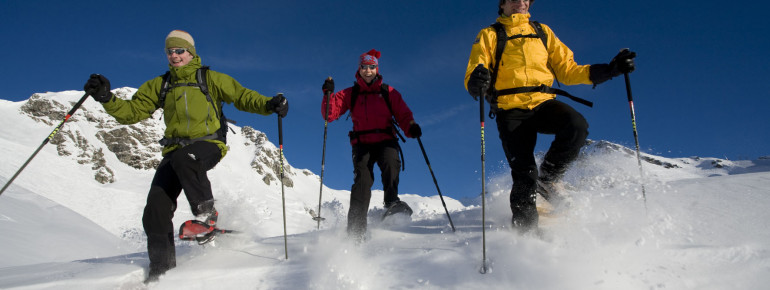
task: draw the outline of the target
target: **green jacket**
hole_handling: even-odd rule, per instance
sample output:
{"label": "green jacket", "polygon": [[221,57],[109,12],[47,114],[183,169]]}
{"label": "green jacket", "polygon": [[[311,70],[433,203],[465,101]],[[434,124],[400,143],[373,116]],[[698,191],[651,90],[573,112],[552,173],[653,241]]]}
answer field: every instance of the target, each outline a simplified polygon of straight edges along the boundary
{"label": "green jacket", "polygon": [[[220,125],[217,115],[218,108],[214,107],[206,98],[199,88],[192,86],[180,86],[169,90],[166,95],[164,110],[164,121],[166,125],[164,136],[168,138],[199,138],[216,132]],[[265,115],[273,113],[267,107],[266,102],[271,99],[252,90],[245,88],[234,79],[228,75],[214,71],[208,69],[207,82],[212,100],[217,106],[223,102],[234,105],[238,110]],[[130,100],[115,98],[103,105],[106,112],[114,117],[120,124],[133,124],[151,117],[153,113],[158,107],[159,96],[163,80],[161,75],[142,84]],[[196,72],[201,66],[200,58],[196,56],[190,63],[182,67],[176,68],[170,65],[171,83],[197,83]],[[205,140],[218,145],[224,158],[227,151],[227,146],[219,140]],[[168,145],[163,150],[163,155],[179,148],[179,145]]]}

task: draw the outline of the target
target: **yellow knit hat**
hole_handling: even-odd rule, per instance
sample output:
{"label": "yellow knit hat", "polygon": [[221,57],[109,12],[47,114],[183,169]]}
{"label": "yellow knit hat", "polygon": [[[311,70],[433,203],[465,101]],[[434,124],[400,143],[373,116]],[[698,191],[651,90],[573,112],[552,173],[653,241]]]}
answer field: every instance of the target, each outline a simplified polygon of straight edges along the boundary
{"label": "yellow knit hat", "polygon": [[193,56],[197,56],[195,49],[195,44],[194,40],[191,35],[187,32],[180,30],[172,30],[168,35],[165,40],[165,49],[172,48],[186,48]]}

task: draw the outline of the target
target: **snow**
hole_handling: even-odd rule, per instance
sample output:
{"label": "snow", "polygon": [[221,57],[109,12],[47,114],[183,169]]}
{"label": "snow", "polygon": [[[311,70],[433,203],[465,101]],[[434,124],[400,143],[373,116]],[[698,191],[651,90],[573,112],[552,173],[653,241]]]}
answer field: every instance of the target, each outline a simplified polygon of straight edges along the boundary
{"label": "snow", "polygon": [[[77,163],[76,157],[58,155],[53,145],[46,146],[0,198],[0,289],[485,289],[769,289],[770,276],[770,158],[736,161],[697,157],[667,158],[643,154],[660,164],[643,162],[644,178],[640,177],[636,157],[626,148],[617,149],[613,143],[598,142],[588,146],[565,177],[574,203],[569,210],[544,214],[540,221],[545,233],[543,238],[514,233],[509,227],[510,213],[506,196],[511,184],[509,174],[490,177],[487,187],[485,243],[490,271],[482,275],[482,228],[480,198],[468,205],[444,196],[457,232],[452,232],[438,196],[401,195],[414,209],[413,221],[380,222],[382,191],[374,191],[369,217],[370,236],[361,245],[347,240],[344,233],[349,191],[324,188],[321,230],[308,211],[317,210],[319,185],[317,174],[286,165],[294,187],[285,187],[288,253],[284,249],[280,183],[265,184],[251,166],[255,152],[239,134],[228,135],[230,153],[210,174],[220,215],[220,227],[241,230],[242,234],[224,236],[205,246],[177,240],[177,267],[147,286],[142,283],[148,263],[140,217],[153,170],[136,170],[119,162],[105,147],[106,162],[116,173],[115,183],[96,183],[91,166]],[[0,182],[5,183],[56,125],[34,121],[18,111],[23,102],[0,101],[0,123],[15,125],[0,127]],[[79,114],[64,127],[93,134],[95,127]],[[39,94],[53,100],[75,102],[83,92],[74,91]],[[174,220],[176,226],[193,216],[182,198]],[[83,106],[92,115],[100,111],[100,106],[89,100]],[[92,146],[104,146],[84,133]]]}

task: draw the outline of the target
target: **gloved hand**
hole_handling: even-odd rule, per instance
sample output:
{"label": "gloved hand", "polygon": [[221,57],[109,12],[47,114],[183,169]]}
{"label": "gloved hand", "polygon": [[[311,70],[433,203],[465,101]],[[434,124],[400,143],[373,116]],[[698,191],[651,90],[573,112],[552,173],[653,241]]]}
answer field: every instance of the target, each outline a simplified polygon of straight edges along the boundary
{"label": "gloved hand", "polygon": [[624,48],[613,58],[609,64],[594,64],[589,67],[589,79],[596,85],[600,84],[612,78],[625,73],[629,73],[635,70],[634,58],[636,57],[636,53]]}
{"label": "gloved hand", "polygon": [[473,100],[478,100],[477,96],[480,96],[487,91],[490,86],[491,80],[491,76],[489,70],[480,63],[474,70],[471,74],[467,85],[469,94],[475,99]]}
{"label": "gloved hand", "polygon": [[412,138],[418,138],[422,135],[420,126],[416,123],[413,123],[409,128],[409,134],[411,137]]}
{"label": "gloved hand", "polygon": [[110,91],[110,83],[108,79],[102,75],[98,74],[92,74],[84,86],[84,91],[88,94],[92,96],[95,100],[101,103],[105,103],[110,101],[114,95]]}
{"label": "gloved hand", "polygon": [[634,58],[636,57],[636,53],[631,51],[627,48],[620,51],[611,61],[609,64],[613,77],[618,76],[625,73],[630,73],[634,71],[635,67]]}
{"label": "gloved hand", "polygon": [[334,90],[335,88],[333,79],[330,77],[326,79],[322,87],[322,89],[324,93],[325,94],[330,93],[328,94],[334,93]]}
{"label": "gloved hand", "polygon": [[267,108],[277,114],[282,118],[287,115],[289,109],[289,105],[287,100],[281,92],[267,102]]}

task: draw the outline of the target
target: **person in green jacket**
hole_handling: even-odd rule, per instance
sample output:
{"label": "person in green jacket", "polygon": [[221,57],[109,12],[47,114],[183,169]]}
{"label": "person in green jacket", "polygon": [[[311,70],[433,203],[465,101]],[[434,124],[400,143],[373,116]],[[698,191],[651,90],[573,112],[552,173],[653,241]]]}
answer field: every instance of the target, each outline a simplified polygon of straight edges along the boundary
{"label": "person in green jacket", "polygon": [[101,102],[105,110],[121,124],[132,124],[151,117],[154,111],[162,107],[166,127],[164,137],[161,141],[163,158],[158,166],[149,191],[142,220],[147,239],[148,254],[150,262],[147,282],[155,281],[168,270],[176,266],[172,217],[177,206],[177,199],[183,189],[194,216],[210,225],[215,225],[218,216],[207,171],[213,168],[227,153],[224,137],[227,124],[220,121],[223,102],[234,105],[238,110],[265,115],[275,113],[284,118],[288,112],[288,101],[280,94],[271,98],[244,87],[229,75],[206,69],[200,71],[206,73],[205,77],[209,95],[204,94],[198,84],[197,71],[203,67],[197,54],[192,36],[185,31],[174,30],[164,39],[170,74],[169,85],[162,102],[161,98],[164,76],[158,76],[142,84],[129,101],[115,97],[110,91],[110,81],[102,75],[92,74],[83,89],[97,101]]}

